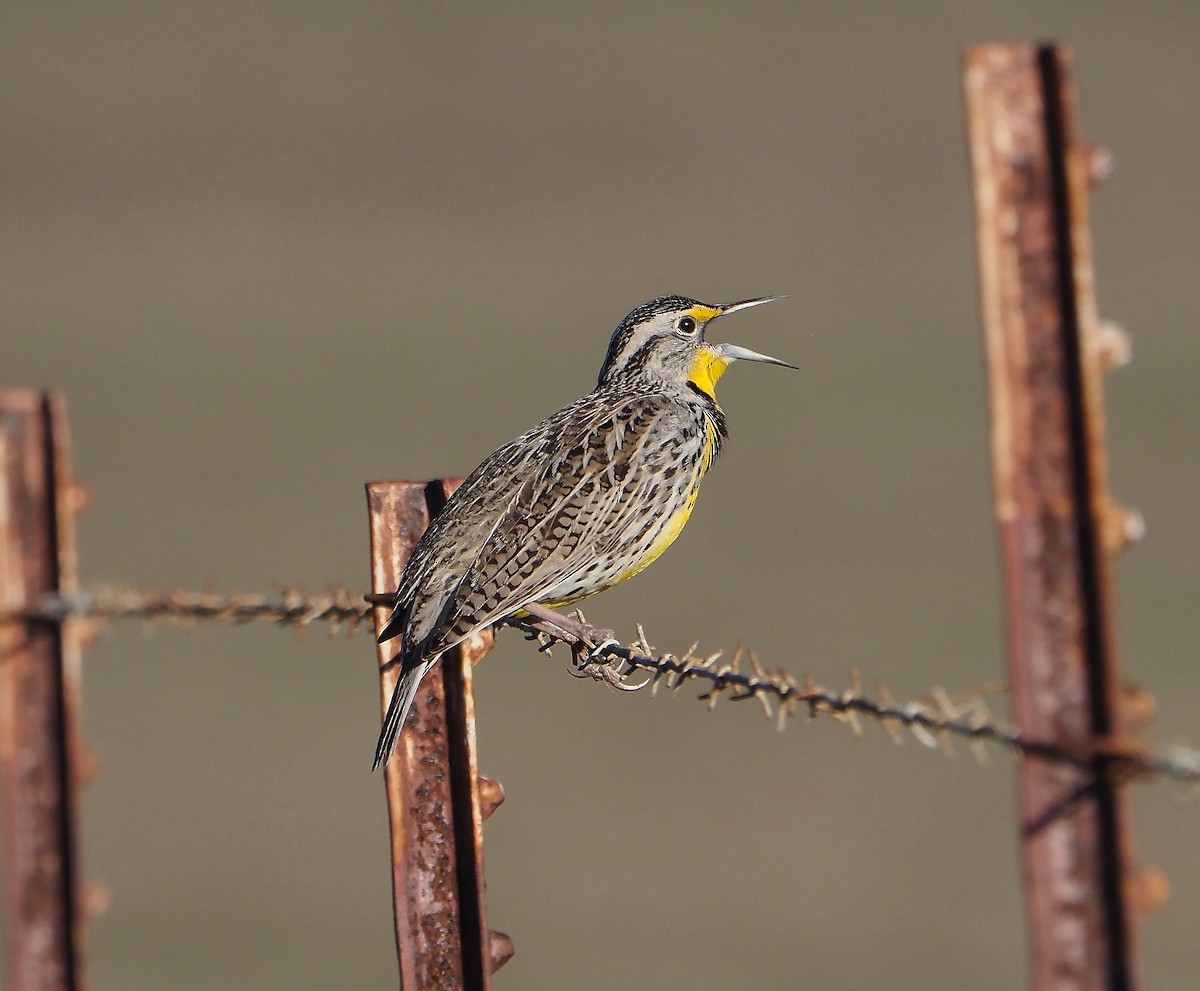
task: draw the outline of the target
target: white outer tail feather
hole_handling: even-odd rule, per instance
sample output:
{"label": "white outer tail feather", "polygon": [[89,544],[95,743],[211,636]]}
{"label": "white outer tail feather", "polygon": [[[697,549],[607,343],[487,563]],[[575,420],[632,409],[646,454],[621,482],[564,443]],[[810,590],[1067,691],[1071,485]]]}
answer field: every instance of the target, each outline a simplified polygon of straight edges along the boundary
{"label": "white outer tail feather", "polygon": [[436,662],[436,658],[432,660],[420,662],[402,671],[390,699],[377,744],[372,770],[376,769],[387,762],[394,750],[413,702],[420,683],[431,666]]}

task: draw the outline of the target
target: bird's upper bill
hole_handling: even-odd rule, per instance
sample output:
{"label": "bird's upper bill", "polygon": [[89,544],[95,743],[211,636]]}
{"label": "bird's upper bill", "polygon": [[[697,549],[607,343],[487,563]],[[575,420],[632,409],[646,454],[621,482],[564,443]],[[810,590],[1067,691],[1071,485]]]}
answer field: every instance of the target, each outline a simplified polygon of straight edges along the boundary
{"label": "bird's upper bill", "polygon": [[[697,348],[688,379],[709,395],[713,395],[716,382],[734,360],[745,360],[773,364],[795,369],[797,366],[776,358],[733,344],[710,344],[706,342]],[[707,323],[737,311],[784,298],[784,295],[772,295],[715,306],[698,305],[692,308],[691,314],[698,322]]]}

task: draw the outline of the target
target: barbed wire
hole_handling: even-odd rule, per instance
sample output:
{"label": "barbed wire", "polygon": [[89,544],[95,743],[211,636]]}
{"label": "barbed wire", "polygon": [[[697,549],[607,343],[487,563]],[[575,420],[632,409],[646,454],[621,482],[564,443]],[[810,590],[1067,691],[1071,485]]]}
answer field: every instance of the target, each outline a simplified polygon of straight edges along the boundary
{"label": "barbed wire", "polygon": [[[708,688],[698,697],[712,708],[722,699],[735,702],[755,699],[780,729],[795,715],[834,718],[862,737],[864,720],[876,722],[894,742],[901,742],[906,731],[923,745],[950,752],[954,738],[965,742],[980,761],[990,744],[1025,756],[1135,777],[1164,778],[1184,784],[1200,785],[1200,751],[1180,745],[1152,750],[1125,739],[1094,738],[1077,747],[1026,739],[987,708],[985,696],[1007,690],[1003,685],[985,685],[954,694],[936,688],[928,696],[899,704],[882,682],[874,683],[874,698],[864,691],[860,673],[852,668],[846,688],[836,691],[820,686],[809,673],[798,679],[784,668],[765,668],[755,653],[739,646],[724,664],[722,650],[701,657],[696,643],[681,655],[656,652],[639,624],[637,640],[626,646],[587,622],[580,613],[575,620],[541,609],[533,616],[503,622],[539,643],[539,651],[548,653],[557,643],[570,647],[581,677],[592,677],[628,691],[650,687],[653,694],[664,684],[674,692],[689,682],[701,682]],[[74,617],[105,621],[137,619],[189,627],[203,621],[265,622],[304,630],[316,623],[328,623],[332,632],[351,634],[369,624],[378,605],[338,585],[319,595],[283,585],[275,596],[185,591],[150,592],[127,588],[97,589],[72,596],[45,596],[38,608],[13,614],[14,618],[58,622]],[[648,676],[637,686],[627,680],[636,671]]]}
{"label": "barbed wire", "polygon": [[199,621],[221,620],[242,623],[260,621],[303,629],[319,622],[329,623],[334,634],[344,629],[350,635],[371,618],[373,608],[343,586],[336,586],[321,594],[308,593],[291,586],[281,586],[275,597],[258,594],[225,594],[176,590],[155,593],[126,588],[102,588],[69,596],[47,596],[42,599],[37,610],[18,613],[21,619],[46,619],[57,622],[72,617],[106,620],[136,619],[171,622],[176,625],[190,626]]}

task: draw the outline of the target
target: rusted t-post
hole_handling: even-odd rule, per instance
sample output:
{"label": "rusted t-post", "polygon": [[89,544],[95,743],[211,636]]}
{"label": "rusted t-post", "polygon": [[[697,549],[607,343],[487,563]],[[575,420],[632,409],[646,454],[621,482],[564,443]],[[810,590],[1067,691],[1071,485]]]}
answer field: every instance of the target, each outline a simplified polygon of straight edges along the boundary
{"label": "rusted t-post", "polygon": [[1111,556],[1125,516],[1111,503],[1108,489],[1101,381],[1105,351],[1094,296],[1088,199],[1094,155],[1080,140],[1069,50],[1064,47],[1013,43],[973,46],[965,56],[965,87],[976,213],[978,260],[989,395],[992,473],[1005,583],[1009,658],[1015,718],[1022,737],[1076,751],[1081,766],[1027,758],[1020,764],[1018,786],[1022,845],[1035,986],[1038,991],[1121,991],[1135,987],[1135,936],[1127,879],[1131,842],[1122,787],[1108,771],[1103,754],[1121,731],[1121,690],[1113,630]]}
{"label": "rusted t-post", "polygon": [[[394,755],[385,768],[393,873],[393,896],[401,986],[408,991],[485,991],[491,987],[490,974],[512,956],[512,943],[504,934],[491,932],[487,924],[482,824],[504,797],[499,784],[478,775],[471,667],[491,648],[490,631],[446,653],[424,678]],[[376,594],[395,592],[405,562],[433,514],[440,510],[458,482],[437,481],[428,483],[397,482],[367,484],[372,560],[372,586]],[[378,646],[381,669],[381,712],[385,712],[398,674],[388,663],[399,646],[393,641]],[[390,610],[376,609],[376,631],[381,630]]]}
{"label": "rusted t-post", "polygon": [[[33,616],[0,619],[0,762],[3,766],[6,988],[12,991],[80,991],[84,986],[84,910],[79,872],[77,827],[79,770],[78,713],[80,685],[80,648],[67,623]],[[39,613],[44,595],[73,595],[76,589],[74,515],[79,491],[71,480],[66,408],[60,396],[33,390],[0,391],[0,614]]]}

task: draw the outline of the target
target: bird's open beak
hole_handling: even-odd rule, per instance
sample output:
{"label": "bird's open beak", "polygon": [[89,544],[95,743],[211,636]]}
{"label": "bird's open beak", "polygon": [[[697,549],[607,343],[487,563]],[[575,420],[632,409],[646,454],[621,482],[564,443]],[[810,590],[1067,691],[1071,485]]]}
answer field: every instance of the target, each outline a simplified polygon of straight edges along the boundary
{"label": "bird's open beak", "polygon": [[756,352],[746,348],[730,344],[721,344],[714,347],[726,361],[745,360],[778,365],[796,370],[797,366],[776,358]]}
{"label": "bird's open beak", "polygon": [[[798,367],[773,357],[756,352],[750,349],[730,344],[722,344],[713,346],[726,361],[743,360],[774,364],[794,369]],[[723,317],[733,312],[781,299],[788,298],[786,294],[749,299],[721,305],[719,317]]]}

